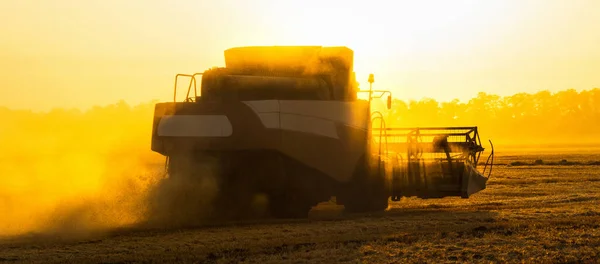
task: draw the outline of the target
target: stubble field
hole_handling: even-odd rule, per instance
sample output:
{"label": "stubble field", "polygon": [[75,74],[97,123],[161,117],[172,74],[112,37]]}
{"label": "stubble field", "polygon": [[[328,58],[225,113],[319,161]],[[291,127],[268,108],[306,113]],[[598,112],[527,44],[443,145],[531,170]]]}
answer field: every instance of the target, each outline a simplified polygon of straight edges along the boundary
{"label": "stubble field", "polygon": [[276,220],[173,229],[123,228],[79,238],[69,238],[35,235],[13,237],[0,239],[0,262],[53,263],[129,263],[133,262],[170,263],[373,263],[520,262],[542,263],[569,262],[598,263],[600,258],[600,166],[594,161],[600,161],[600,152],[579,154],[575,152],[555,154],[522,151],[513,153],[506,152],[499,156],[487,189],[467,199],[453,198],[423,200],[411,198],[392,203],[387,212],[369,215],[343,215],[340,207],[325,203],[313,209],[308,220]]}

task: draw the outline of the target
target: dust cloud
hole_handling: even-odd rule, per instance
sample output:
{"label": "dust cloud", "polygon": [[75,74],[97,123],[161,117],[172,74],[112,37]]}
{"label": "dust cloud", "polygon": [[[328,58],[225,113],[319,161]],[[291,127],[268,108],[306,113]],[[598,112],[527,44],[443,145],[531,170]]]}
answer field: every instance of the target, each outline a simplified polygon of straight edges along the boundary
{"label": "dust cloud", "polygon": [[214,164],[208,162],[194,168],[199,177],[178,177],[175,175],[162,179],[148,192],[147,199],[148,208],[145,220],[138,225],[150,228],[169,228],[195,225],[208,223],[212,221],[215,209],[213,203],[217,197],[219,188]]}
{"label": "dust cloud", "polygon": [[[96,107],[84,112],[76,110],[55,110],[44,113],[11,110],[0,108],[0,134],[0,237],[18,236],[34,234],[75,237],[94,235],[115,228],[140,225],[148,222],[159,223],[172,212],[173,205],[163,206],[170,201],[184,204],[181,200],[189,197],[177,197],[170,194],[185,194],[203,187],[173,182],[165,184],[164,157],[149,150],[154,102],[133,107],[120,102],[106,107]],[[188,192],[171,192],[177,183],[186,187]]]}

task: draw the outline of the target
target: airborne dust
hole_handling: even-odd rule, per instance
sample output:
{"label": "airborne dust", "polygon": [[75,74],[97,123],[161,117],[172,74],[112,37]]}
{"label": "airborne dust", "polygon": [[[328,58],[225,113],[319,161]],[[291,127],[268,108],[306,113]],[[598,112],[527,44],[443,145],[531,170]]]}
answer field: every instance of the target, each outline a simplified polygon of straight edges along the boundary
{"label": "airborne dust", "polygon": [[[46,113],[35,113],[27,111],[17,111],[0,108],[0,117],[3,121],[0,131],[0,237],[20,235],[53,235],[71,237],[89,236],[114,228],[145,224],[163,224],[169,219],[169,224],[177,224],[179,216],[172,211],[175,202],[190,198],[186,192],[171,192],[176,186],[166,186],[160,183],[165,176],[163,156],[150,152],[150,136],[154,103],[143,104],[132,108],[123,102],[103,107],[95,107],[87,111],[77,111],[56,110]],[[210,183],[202,182],[194,186],[184,183],[177,183],[202,194],[194,204],[207,201],[215,190]]]}

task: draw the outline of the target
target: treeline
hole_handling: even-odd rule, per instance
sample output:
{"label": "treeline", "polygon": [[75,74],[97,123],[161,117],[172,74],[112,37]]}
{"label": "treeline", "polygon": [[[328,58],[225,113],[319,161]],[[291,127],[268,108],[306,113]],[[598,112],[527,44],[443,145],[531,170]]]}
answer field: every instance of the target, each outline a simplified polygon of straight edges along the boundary
{"label": "treeline", "polygon": [[543,91],[532,94],[522,93],[503,97],[491,94],[481,93],[467,102],[462,102],[455,100],[448,102],[438,102],[432,99],[425,99],[418,101],[408,101],[394,100],[392,109],[384,112],[388,119],[388,126],[416,127],[433,126],[479,126],[483,141],[488,138],[507,144],[577,144],[600,143],[600,88],[578,92],[572,89],[562,91],[554,93]]}
{"label": "treeline", "polygon": [[154,103],[152,102],[131,106],[121,101],[114,104],[103,106],[96,106],[86,111],[75,109],[55,109],[47,112],[39,113],[21,110],[12,110],[0,107],[0,117],[3,121],[0,125],[0,147],[4,153],[0,153],[0,157],[7,156],[53,155],[66,153],[95,152],[99,154],[121,154],[134,153],[138,154],[148,150],[150,145],[150,136]]}
{"label": "treeline", "polygon": [[[466,103],[455,100],[448,102],[441,102],[431,99],[411,101],[394,100],[391,111],[383,110],[389,126],[415,127],[436,126],[479,126],[483,140],[490,138],[496,142],[517,144],[588,143],[600,143],[600,88],[578,92],[572,89],[553,93],[542,91],[534,94],[522,93],[504,97],[492,94],[480,93]],[[51,152],[73,150],[81,148],[103,150],[109,145],[121,150],[148,150],[150,145],[150,136],[154,103],[150,102],[133,106],[122,101],[108,106],[96,106],[86,111],[58,109],[42,113],[9,109],[0,107],[0,116],[2,120],[0,127],[0,144],[4,150],[9,150],[13,153],[26,152]]]}

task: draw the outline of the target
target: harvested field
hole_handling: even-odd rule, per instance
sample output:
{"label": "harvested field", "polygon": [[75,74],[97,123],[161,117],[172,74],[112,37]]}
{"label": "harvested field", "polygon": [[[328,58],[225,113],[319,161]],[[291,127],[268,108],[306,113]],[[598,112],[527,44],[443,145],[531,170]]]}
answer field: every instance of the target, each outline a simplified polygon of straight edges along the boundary
{"label": "harvested field", "polygon": [[342,215],[340,207],[325,203],[313,209],[309,220],[279,220],[243,223],[228,223],[217,226],[192,227],[184,229],[147,229],[136,227],[113,230],[83,238],[64,238],[34,235],[0,239],[0,262],[55,263],[103,263],[146,262],[173,263],[203,262],[211,263],[366,263],[525,262],[535,263],[560,262],[597,263],[600,256],[600,165],[533,165],[511,166],[511,162],[531,163],[536,160],[559,161],[563,159],[582,162],[599,159],[600,155],[552,154],[543,153],[525,154],[500,154],[497,162],[507,164],[495,167],[487,189],[468,199],[453,198],[427,200],[407,199],[392,204],[387,212],[374,215]]}

